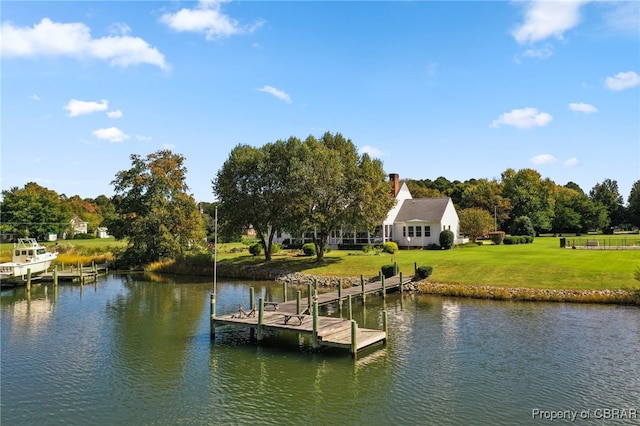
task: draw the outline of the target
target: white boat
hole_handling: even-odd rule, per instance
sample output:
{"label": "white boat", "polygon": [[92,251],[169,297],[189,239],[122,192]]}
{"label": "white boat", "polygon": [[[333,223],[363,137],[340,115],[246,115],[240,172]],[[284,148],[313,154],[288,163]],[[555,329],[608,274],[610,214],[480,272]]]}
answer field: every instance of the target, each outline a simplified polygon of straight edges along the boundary
{"label": "white boat", "polygon": [[57,257],[57,252],[47,252],[45,247],[39,244],[35,238],[23,238],[18,240],[14,245],[12,262],[0,263],[0,280],[2,284],[25,281],[29,270],[33,276],[47,271],[51,264]]}

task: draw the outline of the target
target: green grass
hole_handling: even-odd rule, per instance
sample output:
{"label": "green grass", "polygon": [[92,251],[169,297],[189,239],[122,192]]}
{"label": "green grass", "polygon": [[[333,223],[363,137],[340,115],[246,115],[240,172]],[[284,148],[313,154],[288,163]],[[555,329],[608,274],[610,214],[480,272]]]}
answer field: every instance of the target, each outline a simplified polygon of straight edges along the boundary
{"label": "green grass", "polygon": [[326,263],[319,265],[311,258],[284,254],[275,256],[271,264],[266,264],[263,259],[244,254],[224,257],[220,260],[238,264],[268,266],[277,269],[289,270],[324,276],[356,276],[363,274],[367,277],[376,276],[381,266],[397,262],[401,271],[406,274],[413,274],[415,262],[418,266],[429,265],[435,269],[429,281],[452,284],[553,289],[630,289],[640,287],[640,283],[634,279],[634,272],[640,264],[640,250],[582,250],[560,249],[559,238],[542,237],[535,239],[534,244],[518,245],[469,245],[446,251],[414,250],[402,250],[393,255],[385,254],[365,254],[360,252],[332,251],[325,255]]}

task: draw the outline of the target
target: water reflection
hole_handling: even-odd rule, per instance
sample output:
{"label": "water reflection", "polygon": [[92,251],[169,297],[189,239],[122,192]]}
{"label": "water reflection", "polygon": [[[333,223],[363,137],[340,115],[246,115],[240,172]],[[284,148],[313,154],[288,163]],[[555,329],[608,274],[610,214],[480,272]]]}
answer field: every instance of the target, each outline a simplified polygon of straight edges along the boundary
{"label": "water reflection", "polygon": [[[209,337],[209,298],[212,292],[212,283],[112,275],[92,286],[60,285],[57,298],[52,287],[35,286],[29,295],[22,289],[2,293],[1,331],[2,417],[7,424],[255,424],[309,423],[338,424],[523,424],[531,421],[531,409],[633,408],[640,399],[640,309],[626,307],[479,301],[411,295],[368,296],[366,306],[356,299],[352,315],[361,327],[381,328],[383,309],[388,312],[390,334],[387,345],[378,345],[361,353],[355,362],[346,351],[334,349],[311,352],[308,338],[292,333],[270,333],[262,344],[257,345],[246,328],[220,327],[213,341]],[[282,285],[266,282],[236,282],[219,283],[217,305],[218,313],[233,313],[241,302],[248,307],[249,287],[267,300],[283,300]],[[333,315],[348,315],[347,310],[333,309]]]}

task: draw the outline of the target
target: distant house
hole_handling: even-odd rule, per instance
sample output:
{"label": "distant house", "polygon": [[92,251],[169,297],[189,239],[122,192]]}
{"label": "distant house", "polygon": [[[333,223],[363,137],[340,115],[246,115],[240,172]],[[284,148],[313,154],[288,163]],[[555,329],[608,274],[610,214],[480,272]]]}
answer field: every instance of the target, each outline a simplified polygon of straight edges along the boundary
{"label": "distant house", "polygon": [[[334,232],[329,236],[328,244],[334,248],[370,244],[377,244],[389,241],[394,241],[402,248],[421,248],[433,244],[439,245],[439,235],[444,230],[451,230],[455,237],[455,244],[460,244],[468,241],[459,236],[459,219],[451,198],[427,198],[413,199],[406,183],[401,183],[398,174],[389,174],[392,192],[397,202],[380,226],[376,227],[374,233],[347,227]],[[304,243],[312,241],[313,233],[307,233],[297,240]],[[294,241],[290,234],[283,234],[277,239],[277,243],[288,239]]]}
{"label": "distant house", "polygon": [[109,238],[108,231],[109,230],[105,227],[99,227],[95,230],[94,234],[96,238]]}
{"label": "distant house", "polygon": [[79,234],[84,234],[88,233],[88,222],[84,221],[78,216],[74,216],[71,220],[70,222],[71,226],[71,231],[72,235]]}

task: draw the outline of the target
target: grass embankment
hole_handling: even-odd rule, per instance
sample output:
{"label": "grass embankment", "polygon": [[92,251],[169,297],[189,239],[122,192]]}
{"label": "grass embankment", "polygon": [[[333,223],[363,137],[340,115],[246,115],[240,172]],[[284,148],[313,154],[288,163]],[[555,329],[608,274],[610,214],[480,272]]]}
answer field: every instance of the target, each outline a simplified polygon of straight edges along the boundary
{"label": "grass embankment", "polygon": [[448,250],[402,250],[393,254],[333,250],[325,255],[325,263],[317,264],[315,259],[288,252],[276,254],[271,262],[266,263],[262,257],[253,257],[245,251],[240,253],[227,253],[223,244],[219,252],[219,262],[246,266],[259,266],[323,276],[358,276],[362,273],[366,277],[377,276],[381,266],[397,262],[400,270],[406,274],[413,274],[414,266],[431,265],[434,269],[429,281],[452,284],[550,289],[582,290],[625,289],[637,288],[640,284],[634,277],[634,272],[640,264],[640,250],[584,250],[560,249],[559,238],[541,237],[535,239],[534,244],[516,245],[468,245]]}

